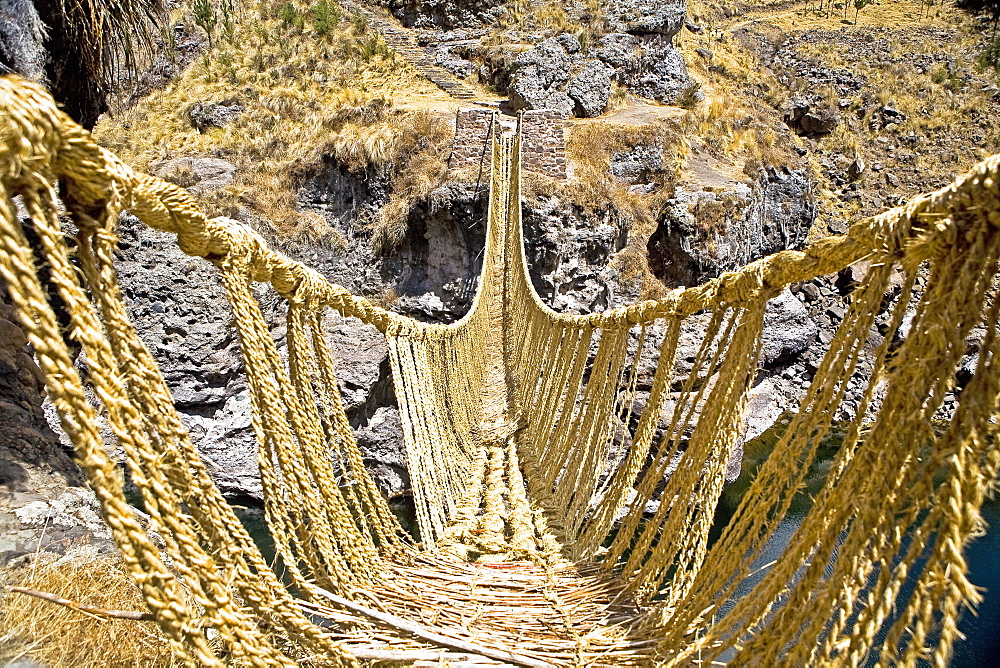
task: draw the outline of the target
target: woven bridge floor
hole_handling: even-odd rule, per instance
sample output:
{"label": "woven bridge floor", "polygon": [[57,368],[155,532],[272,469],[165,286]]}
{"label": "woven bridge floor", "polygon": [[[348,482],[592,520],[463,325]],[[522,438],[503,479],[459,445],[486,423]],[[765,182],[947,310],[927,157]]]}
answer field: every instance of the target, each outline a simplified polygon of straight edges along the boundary
{"label": "woven bridge floor", "polygon": [[[389,574],[377,593],[358,589],[354,600],[383,612],[398,616],[441,635],[556,665],[619,666],[648,666],[655,641],[633,635],[641,613],[625,596],[620,596],[624,583],[617,578],[604,576],[594,567],[564,563],[543,567],[530,562],[482,563],[460,562],[421,552],[408,564],[389,564]],[[476,657],[461,656],[451,649],[441,653],[441,648],[372,620],[358,621],[358,617],[332,607],[309,605],[316,614],[332,621],[348,621],[355,630],[341,634],[347,649],[362,656],[371,655],[390,643],[394,651],[434,651],[428,665],[437,665],[440,658],[455,663],[505,663]]]}

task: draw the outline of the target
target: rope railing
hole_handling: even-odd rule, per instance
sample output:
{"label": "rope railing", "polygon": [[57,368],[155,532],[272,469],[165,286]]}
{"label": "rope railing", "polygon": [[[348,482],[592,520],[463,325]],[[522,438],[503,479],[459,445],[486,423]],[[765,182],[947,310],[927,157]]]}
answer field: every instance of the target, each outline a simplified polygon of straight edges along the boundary
{"label": "rope railing", "polygon": [[[222,655],[254,665],[292,665],[289,644],[349,666],[358,657],[416,657],[434,643],[532,665],[687,665],[697,661],[786,665],[856,665],[876,656],[910,666],[926,654],[943,666],[957,635],[958,611],[979,599],[966,578],[962,547],[977,532],[980,504],[999,471],[996,265],[1000,256],[1000,157],[990,158],[950,185],[797,251],[783,251],[707,282],[631,306],[579,316],[555,313],[541,302],[528,276],[520,218],[520,134],[498,132],[494,138],[486,248],[477,294],[471,312],[453,325],[424,324],[374,305],[269,248],[263,237],[236,220],[204,217],[191,196],[173,184],[132,171],[64,115],[42,88],[14,77],[1,77],[0,128],[0,266],[66,431],[153,617],[178,654],[202,665],[219,665]],[[274,575],[212,481],[175,409],[167,386],[125,311],[113,264],[118,216],[123,209],[176,238],[179,248],[213,262],[222,275],[245,363],[268,524],[297,599]],[[766,302],[792,283],[835,272],[861,259],[871,264],[789,425],[717,542],[709,539],[732,451],[743,439],[743,414],[760,365]],[[367,470],[344,409],[322,324],[326,309],[373,325],[386,336],[422,545],[406,537]],[[49,264],[52,284],[72,322],[67,334],[85,350],[92,388],[121,446],[163,547],[157,547],[134,520],[96,425],[97,419],[34,266],[36,256]],[[758,561],[784,521],[823,445],[840,444],[812,507],[793,532],[781,558],[762,573]],[[288,301],[286,353],[276,345],[250,286],[265,281]],[[959,389],[954,380],[975,331],[979,358],[971,383]],[[63,239],[62,214],[79,230],[73,252]],[[852,415],[835,423],[851,387],[857,396]],[[358,597],[380,600],[379,614],[366,615]],[[434,628],[412,626],[433,608]],[[30,224],[39,243],[30,247],[21,226]],[[216,643],[206,641],[205,628],[219,629]]]}

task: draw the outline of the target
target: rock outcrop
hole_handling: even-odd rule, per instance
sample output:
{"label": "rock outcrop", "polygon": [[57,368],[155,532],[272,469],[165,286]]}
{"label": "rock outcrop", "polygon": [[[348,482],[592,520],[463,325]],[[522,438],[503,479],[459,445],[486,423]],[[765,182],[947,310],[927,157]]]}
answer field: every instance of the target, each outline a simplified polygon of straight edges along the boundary
{"label": "rock outcrop", "polygon": [[615,77],[620,84],[637,95],[668,104],[676,104],[697,99],[699,94],[688,74],[683,58],[673,44],[673,38],[684,25],[687,7],[685,0],[670,0],[663,2],[652,0],[617,0],[610,3],[607,10],[610,33],[601,37],[593,54],[615,70]]}
{"label": "rock outcrop", "polygon": [[43,407],[44,391],[41,372],[32,357],[18,314],[9,299],[5,285],[0,280],[0,567],[17,558],[40,551],[62,553],[74,546],[91,545],[104,552],[113,549],[110,531],[101,519],[99,507],[93,493],[85,486],[82,473],[47,422]]}
{"label": "rock outcrop", "polygon": [[219,102],[205,101],[195,103],[187,109],[186,114],[193,127],[202,133],[214,127],[222,127],[236,119],[244,111],[244,107],[237,99],[227,99]]}
{"label": "rock outcrop", "polygon": [[489,24],[495,23],[499,18],[506,15],[507,11],[502,0],[388,0],[387,5],[389,9],[405,26],[413,28],[430,28],[447,29],[464,28],[484,23]]}
{"label": "rock outcrop", "polygon": [[[506,76],[493,75],[489,78],[495,82],[508,81],[506,89],[510,96],[512,109],[558,109],[573,113],[580,118],[600,115],[606,109],[610,95],[612,81],[617,81],[635,94],[669,104],[678,104],[697,97],[696,88],[689,76],[682,56],[672,44],[673,33],[655,32],[636,34],[620,32],[602,36],[596,47],[585,54],[574,36],[567,33],[550,38],[513,58]],[[662,24],[659,31],[673,30],[672,24]]]}
{"label": "rock outcrop", "polygon": [[786,123],[799,134],[808,137],[814,137],[829,134],[834,130],[840,121],[839,114],[835,111],[809,100],[803,96],[795,96],[789,102],[784,117]]}
{"label": "rock outcrop", "polygon": [[611,81],[613,70],[597,59],[593,59],[586,62],[567,84],[566,93],[574,103],[573,112],[577,117],[592,117],[599,116],[607,107],[611,89]]}
{"label": "rock outcrop", "polygon": [[669,286],[692,286],[777,251],[795,247],[804,241],[815,216],[815,205],[808,176],[802,170],[766,169],[754,184],[733,181],[722,187],[690,191],[683,185],[678,186],[649,242],[649,260],[652,271]]}
{"label": "rock outcrop", "polygon": [[0,0],[0,74],[11,71],[19,73],[29,79],[43,80],[46,54],[42,45],[46,29],[31,0]]}
{"label": "rock outcrop", "polygon": [[683,27],[687,11],[687,0],[611,0],[607,6],[607,21],[613,31],[640,35],[649,34],[658,34],[673,38]]}
{"label": "rock outcrop", "polygon": [[225,187],[233,182],[237,168],[233,163],[219,158],[207,157],[184,157],[169,160],[151,165],[150,173],[185,188],[194,194],[202,194]]}
{"label": "rock outcrop", "polygon": [[509,90],[511,107],[514,111],[525,109],[555,109],[569,113],[573,112],[575,104],[566,91],[566,86],[570,79],[571,72],[578,63],[580,47],[578,40],[568,33],[546,40],[518,56],[513,62]]}
{"label": "rock outcrop", "polygon": [[156,359],[173,395],[175,404],[221,489],[231,496],[262,497],[256,458],[256,447],[250,419],[250,405],[236,333],[231,326],[232,315],[217,271],[205,261],[187,256],[177,247],[174,235],[154,231],[127,214],[120,222],[121,258],[117,265],[121,285],[131,319],[138,324],[139,334]]}

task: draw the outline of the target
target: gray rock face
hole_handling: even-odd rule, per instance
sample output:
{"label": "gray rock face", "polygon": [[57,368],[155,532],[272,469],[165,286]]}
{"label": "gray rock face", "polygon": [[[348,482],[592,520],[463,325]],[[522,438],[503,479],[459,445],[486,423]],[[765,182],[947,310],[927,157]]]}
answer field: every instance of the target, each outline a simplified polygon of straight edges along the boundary
{"label": "gray rock face", "polygon": [[793,295],[786,287],[779,296],[769,301],[765,311],[761,358],[765,366],[772,366],[788,360],[804,351],[816,338],[818,329],[802,302]]}
{"label": "gray rock face", "polygon": [[618,272],[608,266],[612,256],[624,247],[628,233],[615,221],[596,221],[577,216],[569,205],[555,196],[525,203],[522,214],[526,238],[526,252],[531,277],[535,288],[542,300],[556,310],[576,314],[605,310],[624,304],[638,297],[637,286],[620,281]]}
{"label": "gray rock face", "polygon": [[141,337],[156,359],[173,395],[175,404],[222,492],[232,496],[261,497],[256,445],[250,420],[249,402],[237,336],[231,325],[232,315],[217,270],[205,261],[187,256],[176,246],[175,236],[151,230],[132,216],[124,216],[120,223],[121,260],[116,264],[130,317],[136,324]]}
{"label": "gray rock face", "polygon": [[607,106],[611,90],[611,70],[600,61],[595,59],[587,62],[580,71],[576,73],[567,86],[566,93],[574,102],[574,114],[579,117],[593,117],[602,114]]}
{"label": "gray rock face", "polygon": [[386,4],[391,12],[407,27],[420,28],[463,28],[481,23],[491,24],[496,22],[498,18],[506,15],[507,11],[500,0],[389,0]]}
{"label": "gray rock face", "polygon": [[357,433],[357,441],[363,455],[365,464],[381,490],[391,496],[406,492],[410,487],[410,481],[407,469],[401,423],[398,410],[394,407],[381,407],[376,410],[365,426],[361,427]]}
{"label": "gray rock face", "polygon": [[611,0],[606,8],[609,26],[613,31],[637,34],[656,34],[672,37],[683,27],[686,14],[686,0]]}
{"label": "gray rock face", "polygon": [[220,102],[198,102],[188,108],[187,115],[193,127],[202,133],[213,127],[221,127],[231,122],[244,111],[244,106],[234,99],[228,99]]}
{"label": "gray rock face", "polygon": [[219,402],[187,406],[188,411],[178,406],[183,421],[189,430],[193,441],[197,445],[199,452],[208,465],[209,471],[220,490],[229,497],[248,497],[259,500],[264,499],[257,459],[257,446],[252,426],[251,402],[248,390],[244,389]]}
{"label": "gray rock face", "polygon": [[625,33],[609,33],[600,38],[596,49],[592,51],[593,55],[612,67],[630,70],[637,67],[642,57],[640,50],[641,42],[639,38],[633,35]]}
{"label": "gray rock face", "polygon": [[681,101],[686,93],[693,85],[680,52],[662,38],[655,38],[645,42],[643,66],[637,71],[629,73],[621,79],[629,89],[641,96],[650,98],[666,104],[675,104]]}
{"label": "gray rock face", "polygon": [[221,159],[209,157],[185,157],[170,160],[152,165],[150,171],[154,175],[174,183],[196,194],[201,194],[222,188],[233,182],[236,170],[236,166],[232,163]]}
{"label": "gray rock face", "polygon": [[324,321],[325,336],[336,364],[337,377],[348,417],[355,425],[363,423],[382,407],[395,404],[388,350],[384,336],[371,325],[366,325],[354,318],[345,319],[329,313]]}
{"label": "gray rock face", "polygon": [[473,183],[449,183],[437,189],[410,213],[408,238],[396,253],[382,263],[381,274],[399,297],[394,310],[425,320],[446,323],[456,320],[466,313],[474,298],[482,260],[481,251],[485,243],[485,231],[482,224],[486,214],[485,188]]}
{"label": "gray rock face", "polygon": [[132,320],[140,325],[140,334],[155,356],[172,391],[176,405],[182,409],[196,409],[208,405],[221,405],[242,388],[241,363],[236,335],[230,326],[231,312],[217,271],[206,262],[187,256],[177,247],[173,236],[151,230],[133,218],[125,216],[121,228],[123,259],[118,265],[119,276]]}
{"label": "gray rock face", "polygon": [[524,52],[514,60],[510,86],[511,106],[513,110],[528,109],[559,108],[550,105],[550,98],[555,99],[568,80],[572,63],[564,46],[557,38],[553,37]]}
{"label": "gray rock face", "polygon": [[610,170],[611,174],[623,183],[633,184],[647,180],[654,174],[662,171],[664,167],[663,158],[663,146],[655,144],[639,144],[629,151],[612,155]]}
{"label": "gray rock face", "polygon": [[517,56],[510,65],[508,90],[512,109],[555,109],[581,117],[597,116],[606,108],[611,88],[612,71],[596,59],[586,59],[580,54],[581,46],[576,36],[565,33],[544,41]]}
{"label": "gray rock face", "polygon": [[82,474],[61,446],[58,438],[48,425],[43,408],[44,388],[42,375],[27,347],[27,338],[21,327],[19,315],[9,299],[5,283],[0,279],[0,490],[11,492],[27,491],[30,469],[35,468],[62,479],[64,484],[75,486],[83,484]]}
{"label": "gray rock face", "polygon": [[44,391],[41,373],[26,346],[27,340],[18,315],[8,296],[5,284],[0,281],[0,567],[20,557],[40,551],[63,553],[72,546],[87,544],[104,551],[113,549],[109,530],[102,520],[96,498],[85,486],[82,473],[63,448],[57,435],[48,425],[43,408]]}
{"label": "gray rock face", "polygon": [[449,48],[443,47],[436,50],[434,54],[434,63],[456,76],[460,78],[466,78],[471,76],[477,72],[478,68],[476,64],[458,56]]}
{"label": "gray rock face", "polygon": [[815,216],[815,205],[808,177],[801,170],[767,170],[753,186],[743,183],[731,183],[726,189],[691,191],[678,187],[649,243],[649,258],[652,271],[669,286],[695,285],[706,279],[737,268],[776,251],[794,247],[803,242]]}
{"label": "gray rock face", "polygon": [[31,0],[0,0],[0,73],[15,72],[29,79],[40,81],[44,76],[45,52],[43,46],[44,26]]}
{"label": "gray rock face", "polygon": [[609,66],[615,68],[617,80],[635,94],[669,104],[677,103],[694,85],[689,76],[682,56],[672,44],[671,37],[660,34],[637,35],[621,32],[605,34],[598,42],[598,48],[592,53]]}

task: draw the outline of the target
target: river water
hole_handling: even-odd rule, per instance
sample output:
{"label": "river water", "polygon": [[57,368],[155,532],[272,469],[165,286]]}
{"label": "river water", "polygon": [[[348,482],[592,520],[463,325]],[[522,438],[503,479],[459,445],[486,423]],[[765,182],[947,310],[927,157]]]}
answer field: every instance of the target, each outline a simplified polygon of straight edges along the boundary
{"label": "river water", "polygon": [[[1000,668],[1000,498],[988,499],[983,508],[983,517],[989,527],[984,536],[975,539],[965,548],[972,583],[984,590],[984,599],[975,612],[964,611],[959,624],[959,630],[967,639],[956,644],[952,664],[956,668]],[[837,449],[833,446],[820,449],[807,479],[805,488],[794,500],[788,515],[779,525],[758,563],[757,568],[779,558],[803,520],[810,506],[810,499],[819,491]],[[775,430],[746,445],[743,472],[738,480],[726,488],[721,498],[712,532],[712,539],[716,538],[733,516],[741,499],[749,487],[760,465],[769,454],[781,430]],[[759,578],[750,578],[737,592],[737,596],[746,595]]]}

